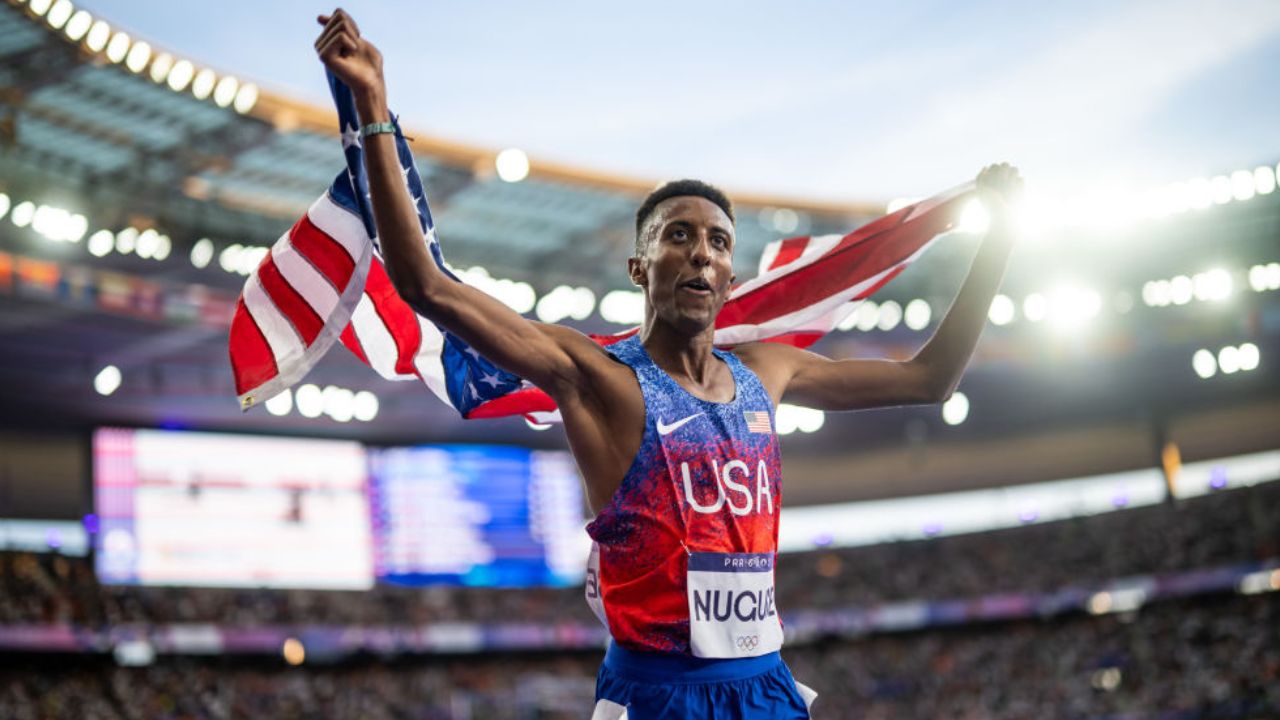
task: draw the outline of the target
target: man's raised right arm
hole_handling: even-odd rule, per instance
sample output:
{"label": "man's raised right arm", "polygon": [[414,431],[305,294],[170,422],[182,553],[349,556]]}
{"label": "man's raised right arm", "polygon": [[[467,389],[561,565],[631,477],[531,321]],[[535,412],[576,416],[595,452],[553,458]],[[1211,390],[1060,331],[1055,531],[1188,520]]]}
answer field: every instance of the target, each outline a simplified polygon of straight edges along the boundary
{"label": "man's raised right arm", "polygon": [[[387,271],[398,293],[414,310],[451,331],[500,367],[529,380],[554,397],[582,384],[575,350],[597,350],[593,341],[571,329],[529,321],[486,293],[450,278],[436,264],[424,243],[416,209],[405,185],[392,134],[374,134],[362,140],[376,225]],[[362,124],[390,122],[380,52],[362,37],[350,16],[340,9],[317,20],[325,27],[314,46],[324,64],[352,90]]]}

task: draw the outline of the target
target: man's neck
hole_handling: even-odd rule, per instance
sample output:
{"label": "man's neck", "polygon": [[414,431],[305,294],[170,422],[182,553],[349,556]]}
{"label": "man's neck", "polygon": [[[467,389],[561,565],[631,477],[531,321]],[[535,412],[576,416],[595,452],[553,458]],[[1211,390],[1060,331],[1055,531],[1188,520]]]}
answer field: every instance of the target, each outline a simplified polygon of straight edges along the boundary
{"label": "man's neck", "polygon": [[641,328],[640,335],[642,344],[655,363],[670,375],[686,378],[698,387],[709,384],[720,363],[712,353],[714,332],[714,327],[709,327],[695,335],[682,334],[662,321],[651,321]]}

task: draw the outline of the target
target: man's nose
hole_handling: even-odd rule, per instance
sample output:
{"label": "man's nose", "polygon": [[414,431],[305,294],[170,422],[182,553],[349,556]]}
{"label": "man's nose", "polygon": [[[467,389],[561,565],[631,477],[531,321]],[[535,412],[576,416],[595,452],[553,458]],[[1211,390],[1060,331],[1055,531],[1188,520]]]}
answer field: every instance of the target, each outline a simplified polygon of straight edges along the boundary
{"label": "man's nose", "polygon": [[692,245],[690,258],[695,266],[705,266],[710,264],[711,256],[710,238],[706,237],[699,237]]}

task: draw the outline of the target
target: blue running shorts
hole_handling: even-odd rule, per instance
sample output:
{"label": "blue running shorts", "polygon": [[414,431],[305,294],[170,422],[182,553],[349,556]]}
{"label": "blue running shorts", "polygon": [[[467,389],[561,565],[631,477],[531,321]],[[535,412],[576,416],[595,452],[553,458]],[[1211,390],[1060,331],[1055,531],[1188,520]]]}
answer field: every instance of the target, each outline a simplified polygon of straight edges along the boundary
{"label": "blue running shorts", "polygon": [[725,720],[796,720],[810,718],[809,706],[817,694],[796,682],[778,652],[752,658],[736,659],[704,659],[681,655],[630,651],[611,642],[597,678],[595,710],[591,720],[675,720],[687,718]]}

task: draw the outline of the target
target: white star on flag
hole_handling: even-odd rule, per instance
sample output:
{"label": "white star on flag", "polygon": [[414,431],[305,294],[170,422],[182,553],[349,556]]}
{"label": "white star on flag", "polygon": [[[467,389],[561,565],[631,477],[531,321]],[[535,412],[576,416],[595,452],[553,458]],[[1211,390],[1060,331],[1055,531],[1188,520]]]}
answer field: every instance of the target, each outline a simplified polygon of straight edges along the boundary
{"label": "white star on flag", "polygon": [[362,147],[358,130],[353,126],[350,125],[343,128],[341,133],[342,143],[344,150],[349,148],[353,145],[358,148]]}
{"label": "white star on flag", "polygon": [[481,379],[482,382],[486,382],[492,387],[496,388],[500,383],[499,377],[495,374],[485,373]]}

